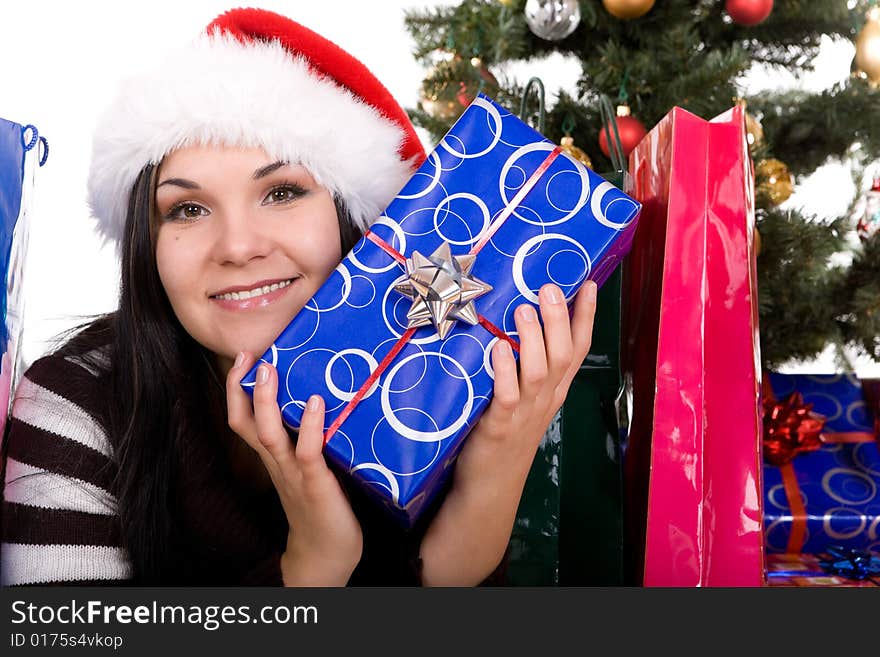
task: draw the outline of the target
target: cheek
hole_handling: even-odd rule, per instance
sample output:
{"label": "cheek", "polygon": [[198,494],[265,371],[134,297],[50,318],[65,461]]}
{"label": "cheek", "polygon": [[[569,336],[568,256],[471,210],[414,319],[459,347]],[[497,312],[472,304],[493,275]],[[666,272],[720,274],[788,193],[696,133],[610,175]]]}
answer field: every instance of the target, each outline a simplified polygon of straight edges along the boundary
{"label": "cheek", "polygon": [[299,262],[309,277],[320,282],[326,280],[342,259],[341,246],[338,224],[334,214],[332,218],[321,222],[323,227],[305,231],[300,231],[289,239],[286,249],[294,261]]}
{"label": "cheek", "polygon": [[321,240],[321,244],[315,246],[316,260],[316,267],[324,273],[324,278],[328,277],[341,261],[342,257],[338,226],[334,226],[334,230],[327,235]]}
{"label": "cheek", "polygon": [[179,236],[171,235],[160,229],[157,239],[156,248],[156,264],[160,280],[172,305],[177,312],[177,305],[176,301],[181,293],[185,291],[187,281],[194,280],[187,264],[193,261],[191,257],[187,257]]}

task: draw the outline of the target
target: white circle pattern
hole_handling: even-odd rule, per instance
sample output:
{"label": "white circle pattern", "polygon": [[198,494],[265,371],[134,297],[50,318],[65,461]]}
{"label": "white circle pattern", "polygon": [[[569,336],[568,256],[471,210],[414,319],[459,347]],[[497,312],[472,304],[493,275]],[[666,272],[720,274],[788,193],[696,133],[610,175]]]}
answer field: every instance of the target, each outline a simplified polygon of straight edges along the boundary
{"label": "white circle pattern", "polygon": [[530,249],[535,245],[554,239],[561,240],[573,244],[584,258],[586,265],[586,270],[579,278],[584,281],[589,275],[592,265],[589,255],[584,247],[576,240],[566,235],[558,233],[550,233],[545,235],[539,235],[531,238],[524,243],[515,254],[513,264],[513,278],[515,286],[522,296],[533,303],[538,304],[539,300],[537,294],[526,283],[524,277],[524,260]]}
{"label": "white circle pattern", "polygon": [[[345,349],[334,354],[330,359],[326,367],[324,377],[326,386],[335,397],[346,402],[351,401],[356,394],[357,390],[360,386],[356,384],[351,367],[344,359],[345,356],[350,354],[361,358],[367,362],[371,375],[378,367],[378,363],[371,353],[365,351],[360,349]],[[334,363],[339,359],[343,359],[352,375],[352,391],[348,392],[342,390],[333,383],[331,374]],[[377,379],[364,395],[363,399],[369,398],[379,386],[379,380]]]}
{"label": "white circle pattern", "polygon": [[[430,442],[442,440],[453,435],[467,423],[474,402],[474,390],[471,380],[467,376],[467,372],[457,360],[439,352],[424,352],[404,358],[389,370],[380,397],[384,417],[396,432],[402,436],[411,440],[423,442]],[[467,399],[463,406],[461,415],[449,426],[433,431],[422,431],[410,428],[399,421],[391,405],[389,394],[395,375],[410,361],[417,358],[426,358],[430,356],[435,356],[450,363],[461,372],[467,391]]]}

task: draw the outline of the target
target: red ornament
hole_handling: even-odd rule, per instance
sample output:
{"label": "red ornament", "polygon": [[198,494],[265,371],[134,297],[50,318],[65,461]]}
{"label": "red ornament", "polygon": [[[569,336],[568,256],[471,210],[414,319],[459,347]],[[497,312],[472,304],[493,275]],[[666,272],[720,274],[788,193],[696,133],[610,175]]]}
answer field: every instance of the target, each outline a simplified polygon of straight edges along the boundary
{"label": "red ornament", "polygon": [[764,21],[771,14],[773,7],[773,0],[726,0],[725,7],[726,11],[733,21],[740,25],[747,26],[754,26]]}
{"label": "red ornament", "polygon": [[[645,126],[637,119],[631,116],[629,107],[625,105],[617,106],[617,115],[616,119],[617,127],[624,155],[628,156],[630,153],[647,133]],[[609,124],[600,130],[599,137],[599,145],[602,152],[608,157],[610,157],[610,152],[608,146],[608,132],[610,129],[613,139],[613,129]]]}

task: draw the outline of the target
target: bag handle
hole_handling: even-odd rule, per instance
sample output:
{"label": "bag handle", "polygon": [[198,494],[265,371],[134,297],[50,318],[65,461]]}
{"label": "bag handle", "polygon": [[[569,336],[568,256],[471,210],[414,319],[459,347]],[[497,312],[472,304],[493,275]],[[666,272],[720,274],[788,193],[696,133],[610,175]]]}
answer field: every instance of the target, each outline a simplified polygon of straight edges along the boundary
{"label": "bag handle", "polygon": [[[600,118],[603,126],[611,126],[611,133],[608,137],[610,158],[614,170],[619,173],[627,171],[626,159],[615,118],[615,113],[610,98],[605,94],[599,94],[599,108]],[[532,77],[527,82],[522,95],[519,112],[519,118],[527,123],[526,106],[530,91],[535,87],[538,97],[538,121],[537,130],[543,134],[545,125],[545,91],[543,83],[538,77]]]}
{"label": "bag handle", "polygon": [[[40,168],[47,162],[49,151],[49,147],[47,139],[40,135],[36,127],[31,124],[22,126],[22,144],[25,152],[29,151],[39,144],[42,146],[38,161]],[[30,139],[26,137],[30,133]]]}
{"label": "bag handle", "polygon": [[538,97],[538,120],[537,131],[543,134],[545,125],[545,91],[543,83],[538,77],[532,77],[527,82],[522,95],[519,113],[519,118],[527,123],[526,109],[526,105],[530,90],[534,87],[537,91]]}
{"label": "bag handle", "polygon": [[612,104],[610,98],[605,94],[601,94],[599,98],[599,105],[601,121],[604,128],[610,125],[612,134],[606,135],[609,147],[610,158],[615,171],[620,172],[626,171],[626,161]]}

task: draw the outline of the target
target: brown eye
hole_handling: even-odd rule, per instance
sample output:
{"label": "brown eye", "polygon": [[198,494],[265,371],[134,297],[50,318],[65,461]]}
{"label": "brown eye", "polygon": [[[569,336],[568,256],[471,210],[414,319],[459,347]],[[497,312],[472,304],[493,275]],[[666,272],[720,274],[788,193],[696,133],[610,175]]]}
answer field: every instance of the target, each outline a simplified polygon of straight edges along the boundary
{"label": "brown eye", "polygon": [[293,195],[289,189],[278,189],[272,191],[270,195],[273,201],[278,202],[282,202],[291,199]]}
{"label": "brown eye", "polygon": [[176,205],[171,208],[164,218],[170,221],[193,221],[209,214],[209,210],[198,204],[190,202],[184,202]]}
{"label": "brown eye", "polygon": [[271,189],[263,201],[263,205],[280,204],[284,204],[289,203],[306,194],[306,190],[298,185],[292,184],[284,184]]}

